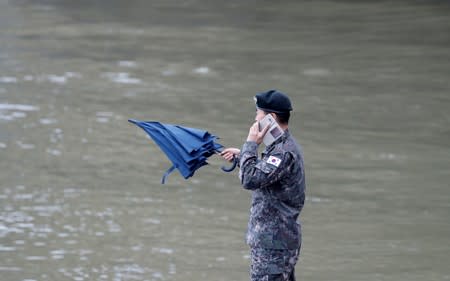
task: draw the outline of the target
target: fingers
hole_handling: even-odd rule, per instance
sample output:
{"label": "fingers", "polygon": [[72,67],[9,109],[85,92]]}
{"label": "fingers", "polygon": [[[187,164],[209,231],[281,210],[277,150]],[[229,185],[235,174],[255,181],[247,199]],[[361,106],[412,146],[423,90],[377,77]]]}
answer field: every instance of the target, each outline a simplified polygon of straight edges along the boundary
{"label": "fingers", "polygon": [[236,148],[225,148],[220,154],[224,159],[228,161],[232,161],[234,157],[240,153],[240,150]]}
{"label": "fingers", "polygon": [[233,148],[225,148],[221,153],[221,155],[228,153],[230,153],[232,149]]}
{"label": "fingers", "polygon": [[251,127],[250,129],[253,133],[258,134],[259,132],[259,123],[257,120]]}
{"label": "fingers", "polygon": [[268,126],[267,124],[261,132],[261,136],[264,137],[264,136],[267,132],[271,126],[271,124],[268,124]]}
{"label": "fingers", "polygon": [[259,122],[255,122],[250,128],[249,130],[249,134],[247,138],[247,141],[253,141],[257,143],[258,145],[262,142],[265,135],[269,129],[270,128],[270,124],[265,126],[262,131],[259,131]]}
{"label": "fingers", "polygon": [[247,139],[247,141],[257,141],[259,132],[259,124],[260,123],[256,122],[250,127]]}
{"label": "fingers", "polygon": [[225,160],[230,161],[234,158],[234,154],[233,154],[229,152],[222,154],[222,156]]}
{"label": "fingers", "polygon": [[228,155],[224,155],[224,159],[228,161],[232,161],[234,157],[234,155],[230,154],[226,154]]}
{"label": "fingers", "polygon": [[240,152],[241,151],[237,148],[235,148],[229,147],[231,148],[226,148],[220,153],[223,154],[228,153],[235,154],[239,154]]}

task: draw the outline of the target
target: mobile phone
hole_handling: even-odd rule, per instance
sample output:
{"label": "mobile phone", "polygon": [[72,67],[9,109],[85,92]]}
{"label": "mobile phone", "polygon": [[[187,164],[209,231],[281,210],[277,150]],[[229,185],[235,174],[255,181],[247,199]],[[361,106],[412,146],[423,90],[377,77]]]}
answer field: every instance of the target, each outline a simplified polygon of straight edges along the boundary
{"label": "mobile phone", "polygon": [[270,127],[263,139],[263,142],[267,147],[282,136],[284,132],[280,126],[278,124],[272,115],[268,114],[259,122],[259,131],[261,131],[268,125],[270,125]]}

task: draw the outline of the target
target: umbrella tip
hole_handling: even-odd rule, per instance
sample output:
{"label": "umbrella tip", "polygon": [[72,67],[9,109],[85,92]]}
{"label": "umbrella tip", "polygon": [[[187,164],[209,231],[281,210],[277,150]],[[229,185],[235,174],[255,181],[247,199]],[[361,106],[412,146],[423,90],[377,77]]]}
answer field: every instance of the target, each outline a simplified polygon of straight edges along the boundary
{"label": "umbrella tip", "polygon": [[128,122],[135,124],[138,122],[137,120],[133,119],[128,119]]}

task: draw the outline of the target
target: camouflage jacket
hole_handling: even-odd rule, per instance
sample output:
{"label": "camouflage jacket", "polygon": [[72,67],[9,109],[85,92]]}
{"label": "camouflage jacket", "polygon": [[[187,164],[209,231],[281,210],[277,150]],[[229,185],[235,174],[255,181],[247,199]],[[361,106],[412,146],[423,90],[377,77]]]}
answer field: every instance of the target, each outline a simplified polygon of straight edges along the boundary
{"label": "camouflage jacket", "polygon": [[301,147],[296,142],[289,132],[285,131],[284,135],[264,150],[260,160],[257,155],[258,145],[254,142],[246,142],[243,146],[240,156],[240,168],[239,177],[244,188],[252,191],[252,200],[247,235],[247,243],[252,247],[257,247],[269,249],[297,249],[301,243],[301,226],[297,219],[303,207],[305,198],[305,174]]}

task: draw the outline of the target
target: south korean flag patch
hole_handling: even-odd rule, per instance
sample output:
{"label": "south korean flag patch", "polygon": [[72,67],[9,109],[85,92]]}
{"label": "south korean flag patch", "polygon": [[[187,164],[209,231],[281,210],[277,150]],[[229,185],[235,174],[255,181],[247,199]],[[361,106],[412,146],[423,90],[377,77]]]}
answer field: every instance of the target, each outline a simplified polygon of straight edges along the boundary
{"label": "south korean flag patch", "polygon": [[276,167],[278,167],[280,164],[282,160],[281,159],[274,156],[270,156],[267,160],[266,162],[269,164],[274,165]]}

